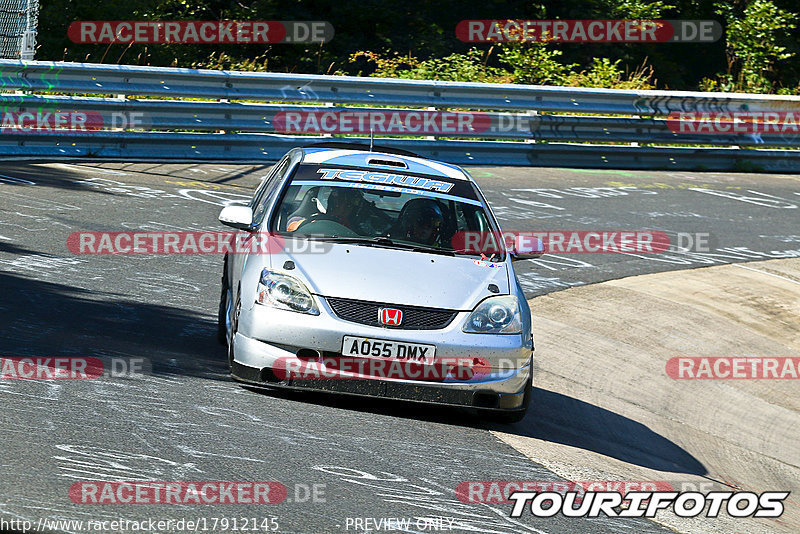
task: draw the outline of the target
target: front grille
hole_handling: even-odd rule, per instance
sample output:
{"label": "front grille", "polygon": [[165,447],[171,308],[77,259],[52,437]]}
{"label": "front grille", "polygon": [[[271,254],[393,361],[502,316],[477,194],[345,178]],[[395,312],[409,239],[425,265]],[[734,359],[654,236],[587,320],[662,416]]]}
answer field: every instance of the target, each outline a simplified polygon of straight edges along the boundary
{"label": "front grille", "polygon": [[345,320],[365,325],[387,327],[379,322],[379,309],[385,307],[400,309],[403,313],[403,320],[401,325],[393,328],[412,330],[431,330],[445,328],[457,316],[457,311],[433,308],[415,307],[363,301],[339,298],[325,298],[336,315]]}

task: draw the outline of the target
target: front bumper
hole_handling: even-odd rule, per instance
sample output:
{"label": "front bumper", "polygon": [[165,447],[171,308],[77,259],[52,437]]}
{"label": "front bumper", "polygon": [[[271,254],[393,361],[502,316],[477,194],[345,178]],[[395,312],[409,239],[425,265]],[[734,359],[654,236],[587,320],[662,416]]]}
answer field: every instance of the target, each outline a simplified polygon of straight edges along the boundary
{"label": "front bumper", "polygon": [[[531,362],[532,346],[529,338],[526,344],[522,335],[466,334],[460,330],[468,312],[460,313],[448,327],[440,330],[403,330],[373,327],[345,321],[335,316],[322,298],[317,300],[321,312],[319,316],[310,316],[259,305],[255,305],[240,315],[239,330],[234,338],[233,378],[251,385],[288,388],[387,398],[486,409],[512,411],[522,409],[525,388],[531,379]],[[344,335],[436,345],[436,360],[483,361],[482,371],[469,378],[449,376],[435,380],[357,376],[328,367],[325,378],[297,379],[273,372],[273,368],[307,364],[309,351],[315,351],[320,355],[316,363],[324,369],[327,359],[340,357]]]}

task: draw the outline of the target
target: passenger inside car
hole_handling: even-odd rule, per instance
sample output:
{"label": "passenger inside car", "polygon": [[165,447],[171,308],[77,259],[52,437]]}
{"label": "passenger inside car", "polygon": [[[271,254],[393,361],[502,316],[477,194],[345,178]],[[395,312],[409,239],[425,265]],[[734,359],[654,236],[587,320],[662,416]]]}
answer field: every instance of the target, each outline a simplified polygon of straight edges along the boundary
{"label": "passenger inside car", "polygon": [[439,203],[431,199],[420,198],[411,200],[405,204],[398,218],[396,229],[389,235],[394,239],[413,242],[424,245],[436,245],[441,246],[442,228],[445,221],[445,215]]}

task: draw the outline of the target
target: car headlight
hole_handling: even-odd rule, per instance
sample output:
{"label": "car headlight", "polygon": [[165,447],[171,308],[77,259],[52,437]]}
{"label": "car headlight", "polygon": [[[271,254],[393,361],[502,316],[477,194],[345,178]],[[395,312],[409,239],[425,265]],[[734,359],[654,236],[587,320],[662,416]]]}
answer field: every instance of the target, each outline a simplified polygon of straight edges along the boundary
{"label": "car headlight", "polygon": [[509,295],[490,297],[481,302],[469,316],[463,328],[464,333],[520,334],[522,329],[522,324],[519,304],[516,296]]}
{"label": "car headlight", "polygon": [[284,274],[265,269],[261,273],[260,281],[258,288],[257,303],[291,311],[315,315],[320,313],[310,292],[302,282],[295,278]]}

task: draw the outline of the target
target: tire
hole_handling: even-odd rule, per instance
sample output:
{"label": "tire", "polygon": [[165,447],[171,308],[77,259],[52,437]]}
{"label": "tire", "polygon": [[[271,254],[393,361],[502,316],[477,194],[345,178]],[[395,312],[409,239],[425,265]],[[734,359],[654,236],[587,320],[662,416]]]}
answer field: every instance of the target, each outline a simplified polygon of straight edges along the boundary
{"label": "tire", "polygon": [[231,367],[234,360],[234,345],[233,341],[238,330],[238,322],[241,309],[241,295],[237,293],[236,303],[233,309],[233,312],[231,320],[231,326],[229,339],[227,340],[228,350],[227,349],[228,357],[228,362]]}
{"label": "tire", "polygon": [[217,339],[220,344],[227,347],[228,337],[228,331],[227,324],[229,311],[228,309],[230,297],[230,291],[227,270],[227,258],[224,264],[223,273],[221,281],[221,292],[218,313],[218,322]]}
{"label": "tire", "polygon": [[531,368],[530,378],[527,382],[524,391],[522,405],[520,409],[512,411],[496,411],[488,413],[486,418],[494,422],[505,424],[512,424],[523,420],[527,412],[530,402],[532,394],[533,370],[531,358]]}

